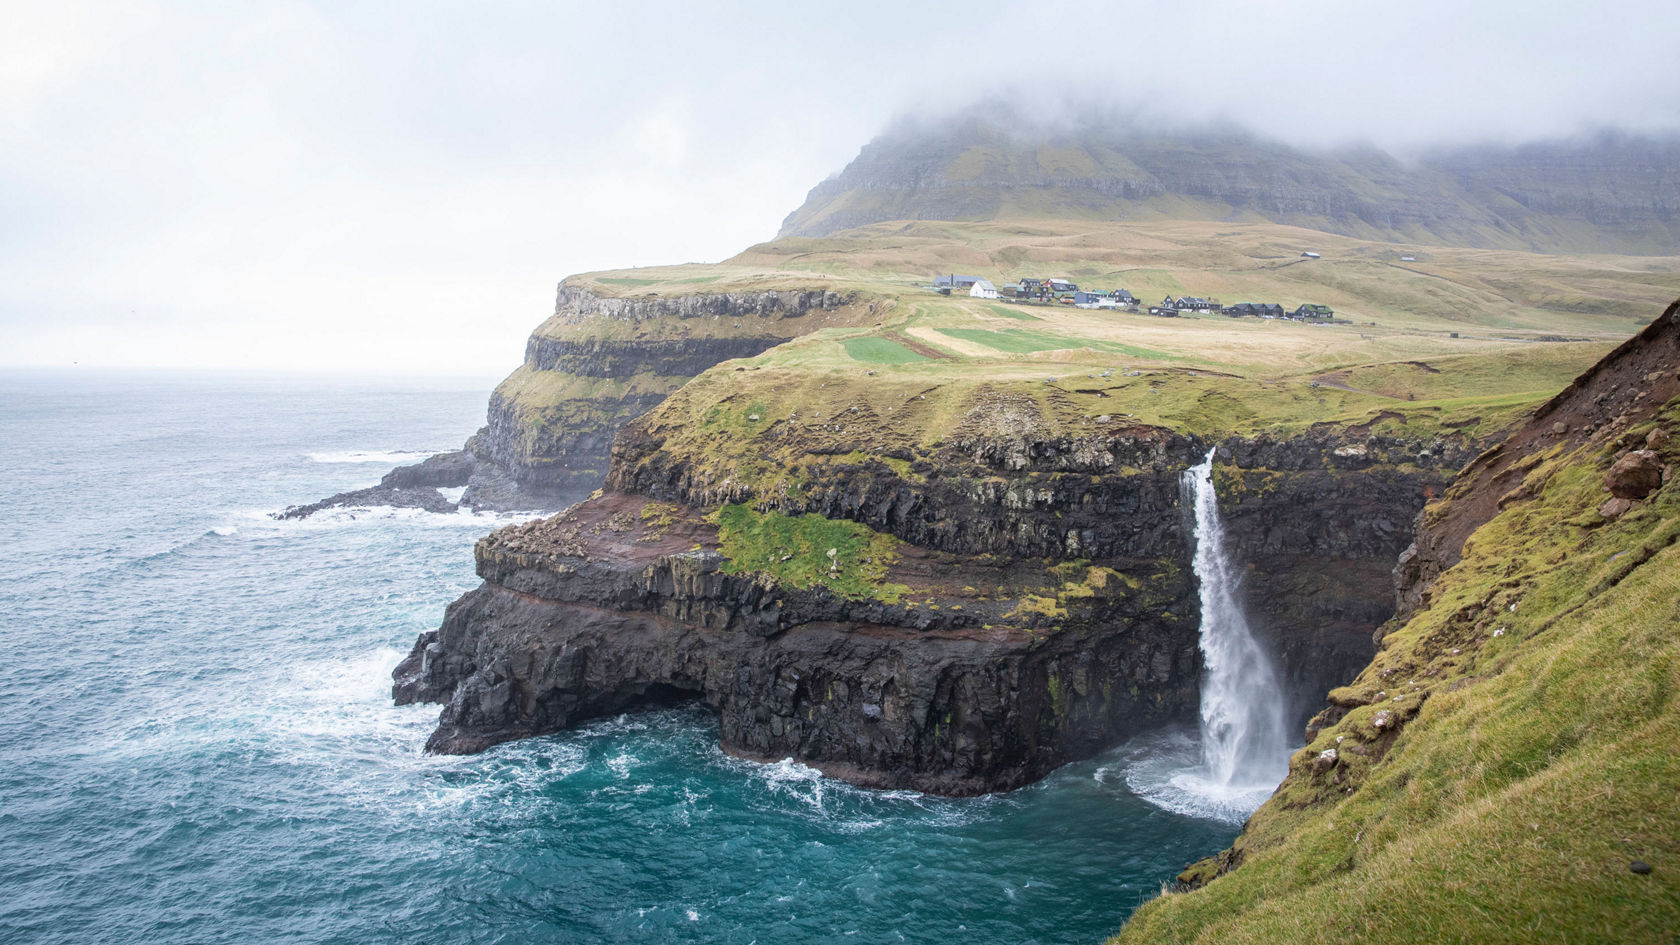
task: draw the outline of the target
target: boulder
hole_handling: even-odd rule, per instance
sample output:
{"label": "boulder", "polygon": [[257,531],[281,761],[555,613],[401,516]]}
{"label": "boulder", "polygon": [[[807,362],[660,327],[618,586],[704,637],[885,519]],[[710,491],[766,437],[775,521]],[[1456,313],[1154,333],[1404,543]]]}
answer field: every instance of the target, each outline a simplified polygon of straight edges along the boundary
{"label": "boulder", "polygon": [[1629,452],[1615,462],[1605,476],[1605,486],[1615,497],[1638,500],[1643,498],[1662,486],[1662,462],[1654,451],[1643,449]]}
{"label": "boulder", "polygon": [[1613,521],[1625,514],[1633,507],[1633,500],[1614,496],[1605,501],[1597,510],[1598,514],[1604,519]]}

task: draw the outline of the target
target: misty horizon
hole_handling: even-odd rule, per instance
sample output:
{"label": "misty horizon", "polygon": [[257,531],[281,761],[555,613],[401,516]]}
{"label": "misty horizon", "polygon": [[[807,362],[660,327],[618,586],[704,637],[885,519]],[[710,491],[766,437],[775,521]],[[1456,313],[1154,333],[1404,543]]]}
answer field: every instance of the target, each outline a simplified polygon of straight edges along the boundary
{"label": "misty horizon", "polygon": [[897,122],[953,113],[1004,94],[1039,105],[1043,116],[1080,99],[1116,102],[1155,122],[1238,126],[1300,148],[1376,147],[1403,159],[1444,142],[1511,144],[1613,128],[1645,136],[1680,131],[1680,90],[1666,65],[1680,15],[1670,4],[1624,3],[1577,11],[1425,3],[1379,12],[1318,3],[1178,9],[1081,3],[987,4],[911,9],[868,2],[845,15],[744,3],[701,11],[673,5],[630,22],[609,12],[526,5],[483,10],[432,5],[389,11],[298,2],[261,3],[233,11],[181,3],[70,3],[16,8],[0,43],[0,200],[10,224],[0,240],[0,364],[492,372],[517,362],[526,333],[551,310],[554,283],[573,272],[726,258],[773,235],[787,213]]}

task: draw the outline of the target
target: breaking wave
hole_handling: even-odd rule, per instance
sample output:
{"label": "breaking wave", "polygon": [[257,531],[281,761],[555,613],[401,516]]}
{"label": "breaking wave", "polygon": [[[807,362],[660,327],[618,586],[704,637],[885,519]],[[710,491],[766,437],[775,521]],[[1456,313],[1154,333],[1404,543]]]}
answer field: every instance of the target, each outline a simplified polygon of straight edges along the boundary
{"label": "breaking wave", "polygon": [[345,450],[335,451],[312,452],[307,454],[308,460],[319,463],[352,464],[371,464],[376,463],[390,465],[408,464],[422,461],[434,455],[449,450]]}

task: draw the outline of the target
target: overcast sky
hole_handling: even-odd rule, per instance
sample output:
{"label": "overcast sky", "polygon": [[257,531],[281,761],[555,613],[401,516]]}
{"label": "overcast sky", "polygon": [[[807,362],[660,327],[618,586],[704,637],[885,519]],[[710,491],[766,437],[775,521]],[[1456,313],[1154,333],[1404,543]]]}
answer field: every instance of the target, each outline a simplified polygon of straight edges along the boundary
{"label": "overcast sky", "polygon": [[1302,144],[1369,142],[1400,151],[1446,142],[1527,139],[1609,126],[1651,131],[1680,128],[1680,4],[1669,2],[1197,2],[729,3],[115,2],[35,1],[0,6],[0,364],[501,374],[518,363],[526,334],[551,311],[554,284],[569,272],[723,258],[774,235],[782,217],[896,116],[948,110],[987,95],[1111,97],[1191,119],[1227,118]]}

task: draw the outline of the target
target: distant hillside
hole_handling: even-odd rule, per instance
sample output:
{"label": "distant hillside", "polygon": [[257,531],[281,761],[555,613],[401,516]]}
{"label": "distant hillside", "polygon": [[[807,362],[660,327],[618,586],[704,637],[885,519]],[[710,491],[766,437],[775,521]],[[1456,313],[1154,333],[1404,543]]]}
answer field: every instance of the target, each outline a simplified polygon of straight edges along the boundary
{"label": "distant hillside", "polygon": [[1555,252],[1680,253],[1680,138],[1654,139],[1615,134],[1510,148],[1477,148],[1434,154],[1412,165],[1372,148],[1321,154],[1231,129],[1169,132],[1123,123],[1089,123],[1073,131],[1039,131],[1003,116],[975,116],[935,126],[904,124],[871,142],[840,174],[816,186],[783,224],[780,236],[817,236],[888,220],[1095,219],[1137,221],[1168,219],[1283,223],[1368,239]]}

